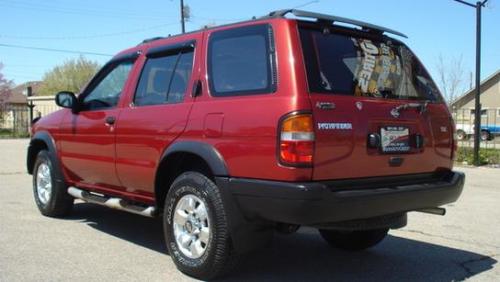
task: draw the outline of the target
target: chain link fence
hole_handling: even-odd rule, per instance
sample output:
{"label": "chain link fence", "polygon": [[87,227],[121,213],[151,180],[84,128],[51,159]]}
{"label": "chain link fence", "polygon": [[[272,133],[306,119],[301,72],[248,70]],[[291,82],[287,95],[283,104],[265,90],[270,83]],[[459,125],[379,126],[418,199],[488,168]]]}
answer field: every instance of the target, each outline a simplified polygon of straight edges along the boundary
{"label": "chain link fence", "polygon": [[18,138],[29,137],[29,127],[30,123],[29,108],[25,105],[7,105],[0,114],[0,138]]}
{"label": "chain link fence", "polygon": [[[500,109],[481,109],[481,121],[480,142],[481,148],[489,148],[500,149]],[[455,121],[458,143],[459,147],[473,147],[474,139],[474,116],[475,114],[474,109],[461,109],[453,112],[453,117]]]}
{"label": "chain link fence", "polygon": [[[29,130],[31,123],[31,119],[38,117],[45,116],[60,109],[54,102],[54,96],[43,96],[41,97],[28,97],[29,104],[20,104],[6,105],[0,113],[0,138],[24,138],[29,137]],[[30,116],[30,110],[29,105],[33,105],[33,117]]]}
{"label": "chain link fence", "polygon": [[[495,109],[485,108],[481,110],[480,146],[479,157],[480,164],[498,166],[500,163],[500,109],[496,108]],[[456,124],[456,128],[458,144],[458,151],[456,157],[457,162],[470,165],[473,164],[473,155],[474,139],[475,125],[474,127],[475,114],[474,109],[461,109],[459,110],[455,110],[452,114]]]}

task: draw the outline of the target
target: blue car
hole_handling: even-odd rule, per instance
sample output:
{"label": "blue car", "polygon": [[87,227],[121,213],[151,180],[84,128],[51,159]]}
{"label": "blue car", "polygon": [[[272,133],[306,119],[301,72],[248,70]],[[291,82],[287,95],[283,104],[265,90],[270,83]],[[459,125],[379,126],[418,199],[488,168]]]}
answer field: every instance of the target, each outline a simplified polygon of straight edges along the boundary
{"label": "blue car", "polygon": [[494,135],[499,135],[500,133],[500,126],[498,125],[481,125],[481,140],[485,141],[490,140],[494,139]]}

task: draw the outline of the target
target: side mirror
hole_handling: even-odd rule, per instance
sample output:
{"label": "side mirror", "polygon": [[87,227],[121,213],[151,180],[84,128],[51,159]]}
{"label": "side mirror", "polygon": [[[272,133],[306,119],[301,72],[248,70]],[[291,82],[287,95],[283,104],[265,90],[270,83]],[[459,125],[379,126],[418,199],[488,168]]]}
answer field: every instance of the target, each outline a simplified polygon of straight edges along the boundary
{"label": "side mirror", "polygon": [[78,110],[78,101],[74,93],[69,91],[62,91],[58,93],[57,93],[55,98],[55,102],[58,106],[71,109],[75,114]]}

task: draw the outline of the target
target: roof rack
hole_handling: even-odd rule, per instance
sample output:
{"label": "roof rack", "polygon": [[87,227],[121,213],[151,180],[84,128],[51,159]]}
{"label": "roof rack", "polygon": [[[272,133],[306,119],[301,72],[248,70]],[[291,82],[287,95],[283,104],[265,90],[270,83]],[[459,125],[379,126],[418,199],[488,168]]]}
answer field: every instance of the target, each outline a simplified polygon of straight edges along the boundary
{"label": "roof rack", "polygon": [[154,41],[166,38],[167,37],[163,37],[159,36],[161,37],[154,37],[146,39],[143,40],[139,45],[148,43]]}
{"label": "roof rack", "polygon": [[405,34],[388,28],[383,27],[356,20],[325,14],[310,12],[301,10],[291,9],[284,9],[271,12],[267,17],[284,17],[288,14],[292,14],[297,17],[310,18],[318,20],[316,21],[329,22],[332,24],[336,22],[342,23],[349,24],[361,27],[365,31],[380,33],[381,34],[385,32],[389,33],[406,38],[408,38]]}

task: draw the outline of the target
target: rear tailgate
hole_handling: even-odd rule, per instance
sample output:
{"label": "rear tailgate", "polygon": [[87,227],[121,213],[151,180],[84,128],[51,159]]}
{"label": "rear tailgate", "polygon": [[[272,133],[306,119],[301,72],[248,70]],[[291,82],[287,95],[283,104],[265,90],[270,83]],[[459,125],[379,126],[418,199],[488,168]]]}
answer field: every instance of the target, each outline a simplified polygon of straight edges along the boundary
{"label": "rear tailgate", "polygon": [[[314,107],[313,113],[316,126],[316,144],[315,149],[313,179],[318,180],[409,174],[432,172],[441,169],[450,167],[452,142],[451,137],[452,129],[444,108],[438,104],[427,105],[427,112],[421,113],[413,110],[403,111],[398,118],[394,118],[390,113],[400,102],[379,101],[367,99],[339,96],[335,97],[319,94],[312,94],[311,99],[314,105],[328,101],[335,104],[335,109],[327,110]],[[408,132],[408,140],[403,137],[382,148],[383,139],[390,139],[391,130],[395,134]],[[369,147],[369,134],[380,136],[380,143],[375,146]],[[423,142],[423,146],[418,146],[416,142]]]}
{"label": "rear tailgate", "polygon": [[381,40],[369,39],[331,33],[312,28],[301,28],[300,32],[307,72],[309,89],[316,131],[313,180],[318,180],[412,174],[432,172],[451,167],[453,129],[449,113],[432,81],[416,57],[403,45]]}

